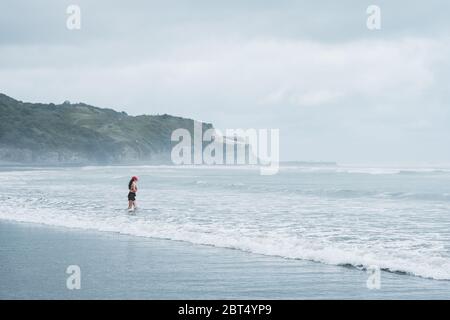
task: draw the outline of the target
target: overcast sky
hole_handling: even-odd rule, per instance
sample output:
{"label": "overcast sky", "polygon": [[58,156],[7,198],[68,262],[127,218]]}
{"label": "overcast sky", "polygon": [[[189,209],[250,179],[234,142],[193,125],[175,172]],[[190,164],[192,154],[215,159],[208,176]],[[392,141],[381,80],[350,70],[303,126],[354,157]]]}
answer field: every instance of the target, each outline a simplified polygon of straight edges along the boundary
{"label": "overcast sky", "polygon": [[[161,1],[1,0],[0,5],[0,91],[22,101],[60,103],[67,100],[125,111],[132,115],[166,113],[212,122],[216,128],[280,128],[282,160],[321,160],[345,163],[394,164],[450,164],[450,3],[446,1],[333,1],[191,0]],[[369,30],[366,25],[367,16],[366,9],[371,3],[381,7],[381,30]],[[81,8],[81,30],[66,29],[67,7],[75,3]]]}

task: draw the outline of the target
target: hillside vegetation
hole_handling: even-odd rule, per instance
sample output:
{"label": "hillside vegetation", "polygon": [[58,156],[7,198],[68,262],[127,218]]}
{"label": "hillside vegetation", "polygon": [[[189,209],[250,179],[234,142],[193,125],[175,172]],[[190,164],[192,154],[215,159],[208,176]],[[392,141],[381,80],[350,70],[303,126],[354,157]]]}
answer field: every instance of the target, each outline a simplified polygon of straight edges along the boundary
{"label": "hillside vegetation", "polygon": [[[166,115],[152,115],[130,116],[123,112],[100,108],[81,103],[72,104],[67,102],[60,105],[22,102],[0,93],[0,162],[41,163],[82,163],[117,164],[141,162],[145,163],[166,162],[170,161],[170,151],[173,144],[170,140],[171,134],[176,128],[185,128],[192,132],[194,124],[194,120]],[[213,126],[203,123],[204,130]]]}

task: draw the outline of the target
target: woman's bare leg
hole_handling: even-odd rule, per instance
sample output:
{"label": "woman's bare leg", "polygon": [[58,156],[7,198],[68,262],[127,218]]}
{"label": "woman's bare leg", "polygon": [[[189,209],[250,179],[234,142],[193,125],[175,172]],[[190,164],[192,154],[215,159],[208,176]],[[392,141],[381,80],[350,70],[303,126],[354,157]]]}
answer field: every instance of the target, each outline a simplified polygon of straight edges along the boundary
{"label": "woman's bare leg", "polygon": [[129,200],[128,203],[128,209],[132,209],[133,203],[133,201]]}

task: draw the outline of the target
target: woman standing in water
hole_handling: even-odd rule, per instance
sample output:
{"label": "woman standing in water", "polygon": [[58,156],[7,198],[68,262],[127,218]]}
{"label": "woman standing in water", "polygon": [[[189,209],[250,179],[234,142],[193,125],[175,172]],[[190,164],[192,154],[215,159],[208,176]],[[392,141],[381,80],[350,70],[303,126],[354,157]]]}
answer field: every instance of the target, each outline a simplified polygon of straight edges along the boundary
{"label": "woman standing in water", "polygon": [[136,209],[136,200],[137,184],[138,178],[135,176],[133,176],[129,182],[128,187],[129,187],[128,200],[128,210],[130,211],[134,211],[132,210]]}

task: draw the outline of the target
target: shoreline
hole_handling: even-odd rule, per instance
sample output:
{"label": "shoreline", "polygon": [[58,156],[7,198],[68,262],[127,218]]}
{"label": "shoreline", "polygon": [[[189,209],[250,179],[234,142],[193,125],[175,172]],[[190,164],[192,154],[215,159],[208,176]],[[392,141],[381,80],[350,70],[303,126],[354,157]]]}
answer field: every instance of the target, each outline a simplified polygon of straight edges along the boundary
{"label": "shoreline", "polygon": [[[368,271],[367,267],[350,264],[335,264],[309,259],[297,258],[293,258],[275,254],[267,254],[250,251],[239,248],[224,246],[218,246],[214,244],[202,243],[198,243],[187,240],[159,237],[155,237],[128,233],[124,233],[119,231],[103,230],[92,228],[87,229],[82,227],[51,224],[31,221],[27,221],[11,220],[0,218],[0,223],[7,223],[39,228],[47,228],[51,230],[58,231],[75,232],[96,234],[100,236],[109,235],[128,237],[140,239],[143,241],[160,241],[172,243],[172,242],[190,246],[193,247],[200,247],[213,248],[221,250],[228,250],[237,251],[246,254],[271,258],[280,259],[288,261],[302,261],[302,262],[334,267],[350,269],[364,273]],[[404,271],[399,271],[391,270],[388,268],[380,268],[380,272],[396,275],[418,278],[425,280],[437,281],[450,283],[450,280],[446,279],[437,279],[418,275]]]}
{"label": "shoreline", "polygon": [[[0,240],[3,245],[0,250],[0,299],[448,299],[450,295],[450,281],[441,281],[381,271],[381,289],[369,290],[366,286],[368,275],[365,271],[352,267],[328,265],[316,262],[261,255],[238,250],[193,244],[187,242],[140,237],[99,231],[68,228],[31,223],[0,220]],[[81,290],[68,290],[66,286],[66,268],[70,265],[79,265],[82,273]]]}

